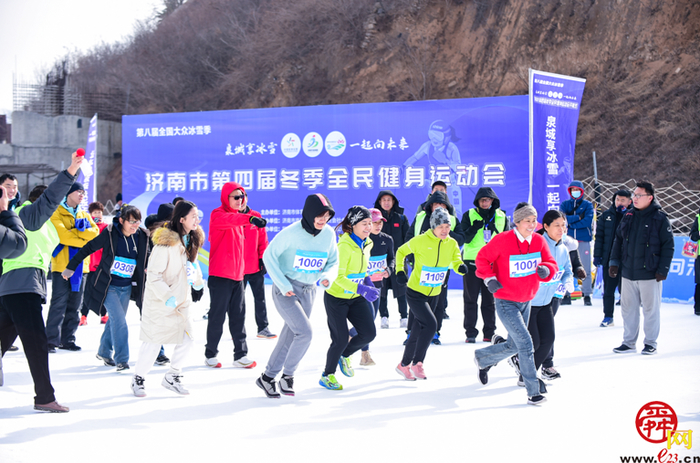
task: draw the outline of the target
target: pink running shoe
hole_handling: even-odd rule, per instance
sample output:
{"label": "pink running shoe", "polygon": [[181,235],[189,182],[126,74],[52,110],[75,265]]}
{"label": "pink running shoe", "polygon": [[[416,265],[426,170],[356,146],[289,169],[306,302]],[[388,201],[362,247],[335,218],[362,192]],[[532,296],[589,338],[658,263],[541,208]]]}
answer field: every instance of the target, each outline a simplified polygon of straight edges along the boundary
{"label": "pink running shoe", "polygon": [[415,381],[416,379],[413,375],[409,366],[402,366],[400,362],[395,369],[395,370],[408,381]]}
{"label": "pink running shoe", "polygon": [[425,380],[427,379],[427,375],[426,377],[423,367],[423,362],[419,362],[411,365],[411,370],[416,379]]}

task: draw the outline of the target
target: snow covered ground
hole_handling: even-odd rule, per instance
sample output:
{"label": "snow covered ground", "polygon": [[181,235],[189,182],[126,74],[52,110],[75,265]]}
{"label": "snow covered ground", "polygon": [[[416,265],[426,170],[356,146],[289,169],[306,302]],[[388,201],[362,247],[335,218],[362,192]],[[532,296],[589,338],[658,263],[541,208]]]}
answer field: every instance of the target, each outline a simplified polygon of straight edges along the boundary
{"label": "snow covered ground", "polygon": [[[472,352],[486,344],[464,344],[461,292],[450,291],[449,320],[444,321],[441,346],[430,346],[425,364],[428,381],[406,382],[393,370],[401,357],[405,335],[398,325],[398,312],[391,300],[391,329],[380,330],[370,349],[377,366],[359,367],[359,353],[354,356],[355,377],[336,376],[345,389],[331,392],[318,385],[330,339],[320,293],[312,314],[314,340],[295,377],[296,396],[269,400],[255,384],[277,340],[256,339],[251,296],[247,294],[249,354],[259,365],[250,370],[232,368],[232,341],[226,335],[219,346],[222,369],[210,369],[203,364],[206,323],[201,317],[208,305],[207,295],[194,309],[196,342],[183,381],[192,395],[178,396],[159,385],[167,367],[154,367],[146,380],[147,398],[135,398],[130,389],[131,375],[118,374],[94,358],[103,327],[94,313],[89,316],[89,325],[78,328],[77,343],[84,349],[77,353],[61,351],[50,356],[51,375],[58,401],[72,408],[68,414],[46,414],[33,411],[33,385],[22,349],[4,356],[5,387],[0,388],[0,462],[189,461],[377,461],[514,461],[619,462],[623,456],[656,456],[666,444],[651,444],[639,437],[634,420],[641,407],[652,400],[666,402],[677,412],[680,430],[691,430],[700,437],[700,320],[689,305],[663,304],[658,356],[613,354],[612,349],[622,342],[622,319],[616,317],[614,327],[598,328],[603,317],[600,298],[587,308],[579,301],[559,309],[554,361],[563,378],[550,382],[548,400],[542,407],[527,406],[525,388],[518,387],[512,370],[505,361],[490,371],[490,383],[483,387],[478,381]],[[128,313],[132,372],[140,343],[138,309],[132,304]],[[676,445],[670,450],[681,458],[700,455],[700,440],[689,449]],[[269,298],[270,329],[277,334],[283,325]]]}

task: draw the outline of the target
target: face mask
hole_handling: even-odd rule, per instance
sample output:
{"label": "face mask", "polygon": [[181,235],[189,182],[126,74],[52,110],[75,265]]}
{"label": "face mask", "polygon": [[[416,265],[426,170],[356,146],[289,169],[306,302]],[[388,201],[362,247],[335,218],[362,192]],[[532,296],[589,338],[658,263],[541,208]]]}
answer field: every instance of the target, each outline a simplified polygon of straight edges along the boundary
{"label": "face mask", "polygon": [[579,190],[574,190],[571,192],[571,196],[576,199],[578,199],[581,195],[581,191]]}

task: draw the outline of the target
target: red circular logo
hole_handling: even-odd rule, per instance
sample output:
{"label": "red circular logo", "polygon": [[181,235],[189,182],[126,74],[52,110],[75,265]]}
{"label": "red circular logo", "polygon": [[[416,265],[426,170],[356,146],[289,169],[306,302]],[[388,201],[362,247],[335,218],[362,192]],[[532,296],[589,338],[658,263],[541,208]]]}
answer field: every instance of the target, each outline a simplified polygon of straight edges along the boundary
{"label": "red circular logo", "polygon": [[668,431],[673,431],[677,430],[678,420],[676,413],[671,406],[663,402],[657,401],[646,403],[639,411],[636,417],[635,424],[638,432],[642,438],[649,442],[658,444],[666,442]]}

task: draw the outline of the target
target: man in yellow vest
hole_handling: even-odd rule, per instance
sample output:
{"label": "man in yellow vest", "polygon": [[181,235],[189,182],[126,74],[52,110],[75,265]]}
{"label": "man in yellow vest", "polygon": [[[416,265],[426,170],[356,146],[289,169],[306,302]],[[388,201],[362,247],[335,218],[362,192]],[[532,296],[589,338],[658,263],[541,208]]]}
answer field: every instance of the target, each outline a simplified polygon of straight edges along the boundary
{"label": "man in yellow vest", "polygon": [[463,277],[464,323],[467,338],[466,343],[475,343],[479,331],[476,327],[478,316],[477,298],[481,293],[481,310],[483,322],[483,342],[490,342],[495,334],[496,324],[495,304],[493,295],[486,286],[483,280],[476,276],[476,268],[475,261],[478,253],[490,240],[494,235],[510,229],[509,222],[504,211],[500,209],[500,200],[492,188],[488,187],[483,187],[478,190],[473,203],[475,207],[464,213],[461,222],[462,231],[465,241],[463,249],[463,259],[469,270]]}

